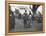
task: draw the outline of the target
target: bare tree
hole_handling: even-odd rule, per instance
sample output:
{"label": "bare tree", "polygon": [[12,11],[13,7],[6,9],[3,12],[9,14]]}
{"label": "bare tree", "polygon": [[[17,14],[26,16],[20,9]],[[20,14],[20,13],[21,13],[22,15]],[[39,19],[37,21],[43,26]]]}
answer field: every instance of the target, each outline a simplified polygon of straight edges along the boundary
{"label": "bare tree", "polygon": [[40,5],[38,5],[34,4],[32,10],[31,7],[30,5],[30,9],[31,9],[34,15],[35,13],[36,15],[36,11]]}

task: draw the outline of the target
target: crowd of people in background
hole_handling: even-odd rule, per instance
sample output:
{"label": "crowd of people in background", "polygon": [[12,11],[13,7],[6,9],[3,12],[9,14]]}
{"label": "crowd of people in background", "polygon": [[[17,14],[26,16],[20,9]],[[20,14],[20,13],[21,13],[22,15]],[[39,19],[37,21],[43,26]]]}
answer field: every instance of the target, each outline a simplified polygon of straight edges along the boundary
{"label": "crowd of people in background", "polygon": [[[30,26],[33,24],[30,24],[34,22],[32,21],[37,21],[38,25],[40,23],[42,23],[43,18],[41,17],[43,17],[41,13],[39,11],[39,14],[33,14],[33,16],[29,10],[29,14],[28,15],[27,10],[25,10],[25,11],[22,16],[21,12],[18,16],[18,19],[23,19],[24,27],[32,27]],[[27,26],[27,25],[28,25],[29,26]]]}
{"label": "crowd of people in background", "polygon": [[[33,7],[32,9],[31,6],[29,7],[30,10],[28,10],[29,13],[28,14],[26,9],[24,9],[25,12],[23,14],[20,13],[21,10],[20,11],[18,9],[15,9],[15,12],[14,12],[10,9],[11,7],[9,6],[10,18],[9,21],[10,21],[10,28],[8,29],[12,30],[15,29],[16,20],[15,19],[17,18],[17,21],[18,19],[23,20],[24,28],[32,28],[33,31],[35,28],[38,28],[38,30],[42,30],[43,26],[42,24],[43,23],[43,15],[39,11],[38,14],[36,12],[39,6],[41,5],[36,5],[36,4],[35,5],[32,5]],[[23,8],[21,8],[22,10]],[[30,11],[30,10],[32,10]],[[31,12],[32,11],[32,13]],[[14,13],[16,13],[14,14]],[[34,13],[32,14],[32,13]],[[20,8],[19,8],[20,9]],[[22,11],[23,12],[23,11]],[[18,21],[17,22],[18,22]],[[21,22],[20,23],[21,23]]]}
{"label": "crowd of people in background", "polygon": [[[37,14],[33,14],[33,16],[29,10],[29,14],[28,15],[27,10],[25,10],[25,13],[24,11],[23,16],[20,12],[17,17],[19,19],[23,19],[24,27],[25,28],[30,28],[33,24],[34,23],[35,25],[34,21],[38,21],[36,22],[37,24],[42,23],[42,19],[43,19],[41,14],[40,11],[37,17]],[[13,12],[11,12],[10,21],[11,21],[10,24],[10,28],[13,29],[15,28],[15,16]],[[42,28],[41,27],[41,29],[42,29]]]}

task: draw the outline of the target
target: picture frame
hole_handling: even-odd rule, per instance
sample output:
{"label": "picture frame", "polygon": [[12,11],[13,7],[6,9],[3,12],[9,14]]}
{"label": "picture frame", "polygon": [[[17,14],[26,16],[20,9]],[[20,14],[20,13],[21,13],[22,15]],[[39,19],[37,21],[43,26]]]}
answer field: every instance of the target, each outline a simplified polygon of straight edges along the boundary
{"label": "picture frame", "polygon": [[[45,32],[45,3],[43,2],[30,2],[18,1],[5,1],[5,34],[6,36],[9,35],[7,36],[13,35],[17,35],[28,34],[32,34],[43,33]],[[43,24],[42,22],[43,27],[42,31],[38,32],[10,32],[9,29],[9,25],[10,21],[8,20],[10,20],[9,13],[9,4],[20,4],[24,5],[22,4],[27,5],[34,5],[34,4],[38,5],[42,5],[42,9],[43,19]]]}

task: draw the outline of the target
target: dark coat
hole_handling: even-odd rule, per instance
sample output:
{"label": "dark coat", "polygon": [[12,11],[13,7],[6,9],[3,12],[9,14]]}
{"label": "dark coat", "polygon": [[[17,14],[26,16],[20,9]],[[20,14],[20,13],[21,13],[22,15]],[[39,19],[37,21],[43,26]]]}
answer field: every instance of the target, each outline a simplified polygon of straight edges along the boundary
{"label": "dark coat", "polygon": [[10,29],[14,29],[15,27],[15,17],[13,13],[10,17]]}

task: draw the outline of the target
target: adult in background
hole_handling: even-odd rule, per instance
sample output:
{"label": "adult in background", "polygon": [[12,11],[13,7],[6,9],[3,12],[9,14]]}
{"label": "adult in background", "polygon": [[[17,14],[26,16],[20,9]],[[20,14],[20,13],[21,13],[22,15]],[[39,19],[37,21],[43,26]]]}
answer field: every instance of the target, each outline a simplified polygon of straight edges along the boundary
{"label": "adult in background", "polygon": [[28,27],[30,28],[32,24],[31,23],[32,18],[31,20],[32,15],[30,11],[29,11],[28,22]]}
{"label": "adult in background", "polygon": [[28,27],[26,26],[27,24],[27,18],[28,20],[27,15],[27,10],[25,10],[25,14],[24,12],[23,17],[24,27]]}
{"label": "adult in background", "polygon": [[13,31],[14,31],[15,27],[15,16],[13,12],[11,10],[10,19],[10,30]]}
{"label": "adult in background", "polygon": [[42,31],[43,26],[42,22],[43,24],[43,17],[41,13],[39,11],[38,22],[38,30]]}

